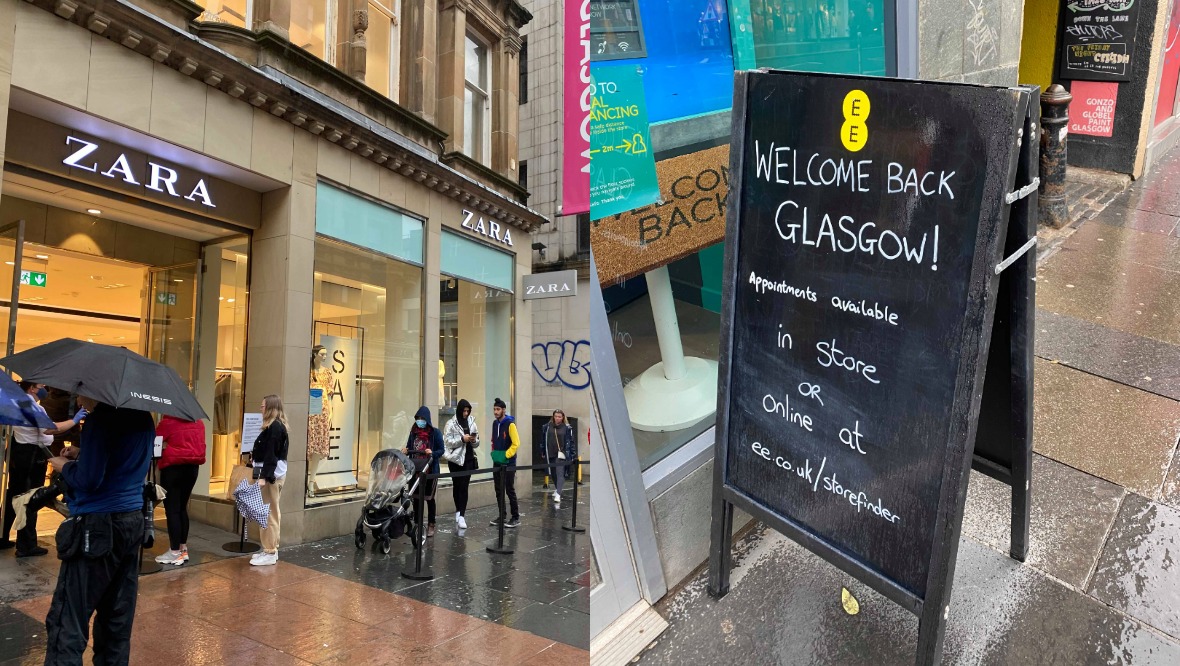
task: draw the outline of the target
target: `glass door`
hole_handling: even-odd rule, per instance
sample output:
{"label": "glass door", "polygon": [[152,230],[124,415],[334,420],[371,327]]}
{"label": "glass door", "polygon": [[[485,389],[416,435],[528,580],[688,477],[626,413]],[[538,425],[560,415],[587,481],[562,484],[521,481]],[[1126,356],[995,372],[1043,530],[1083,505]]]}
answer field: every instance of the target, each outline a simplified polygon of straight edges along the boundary
{"label": "glass door", "polygon": [[143,337],[142,347],[146,356],[175,370],[191,389],[194,382],[194,369],[196,350],[198,280],[201,273],[199,261],[170,267],[149,269],[147,277]]}
{"label": "glass door", "polygon": [[[0,297],[5,305],[0,311],[0,329],[4,342],[4,356],[14,353],[16,321],[19,303],[20,285],[29,283],[35,278],[23,263],[25,220],[21,220],[7,221],[0,228],[0,259],[4,260],[0,268]],[[44,273],[40,273],[40,279],[44,281]]]}

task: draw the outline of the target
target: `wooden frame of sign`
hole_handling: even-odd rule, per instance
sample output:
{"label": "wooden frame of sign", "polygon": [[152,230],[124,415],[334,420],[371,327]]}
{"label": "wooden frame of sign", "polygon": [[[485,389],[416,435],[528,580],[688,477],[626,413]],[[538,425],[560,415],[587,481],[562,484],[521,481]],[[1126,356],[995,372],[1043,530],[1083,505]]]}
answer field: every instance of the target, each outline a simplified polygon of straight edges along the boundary
{"label": "wooden frame of sign", "polygon": [[[996,382],[1009,389],[986,400],[989,410],[1005,416],[995,429],[1003,436],[981,447],[978,462],[973,457],[1000,279],[1005,246],[1024,247],[1036,227],[1027,198],[1010,204],[1018,173],[1036,174],[1031,90],[761,70],[736,73],[724,276],[709,591],[716,597],[728,593],[734,506],[745,511],[919,616],[918,664],[939,663],[969,476],[972,463],[1014,486],[1014,554],[1026,549],[1031,381],[1031,284],[1031,255],[1018,258],[1009,285],[1007,365],[996,372]],[[1019,216],[1009,233],[1010,208]]]}

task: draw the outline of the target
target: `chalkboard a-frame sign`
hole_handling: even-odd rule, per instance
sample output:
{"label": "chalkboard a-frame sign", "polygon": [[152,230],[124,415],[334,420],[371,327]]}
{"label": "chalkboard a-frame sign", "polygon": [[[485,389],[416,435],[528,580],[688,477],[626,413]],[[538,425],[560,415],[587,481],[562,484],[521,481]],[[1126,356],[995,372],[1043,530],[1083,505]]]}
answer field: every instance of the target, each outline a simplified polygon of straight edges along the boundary
{"label": "chalkboard a-frame sign", "polygon": [[[1019,170],[1026,184],[1036,176],[1036,122],[1030,102],[1036,89],[990,87],[760,70],[735,74],[730,197],[728,201],[709,591],[716,597],[728,593],[733,507],[741,508],[919,616],[918,664],[938,664],[971,463],[1013,486],[1013,556],[1021,560],[1027,539],[1031,356],[1028,333],[1031,316],[1032,245],[1035,241],[1035,183],[1016,191]],[[1003,267],[1008,265],[1003,362],[994,380],[1003,390],[984,400],[984,379]],[[1003,441],[984,446],[975,443],[981,403],[1002,418],[993,431]],[[986,461],[971,455],[990,448]]]}

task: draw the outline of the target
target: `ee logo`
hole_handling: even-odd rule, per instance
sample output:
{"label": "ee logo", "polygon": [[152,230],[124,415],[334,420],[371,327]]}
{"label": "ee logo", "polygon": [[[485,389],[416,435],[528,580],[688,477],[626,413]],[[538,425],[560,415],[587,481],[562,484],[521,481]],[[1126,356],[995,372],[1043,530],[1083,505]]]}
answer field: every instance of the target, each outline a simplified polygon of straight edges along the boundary
{"label": "ee logo", "polygon": [[852,90],[845,97],[843,101],[843,114],[845,121],[841,127],[840,138],[845,148],[852,152],[857,152],[864,147],[868,139],[868,128],[865,122],[870,112],[870,102],[866,93],[861,90]]}

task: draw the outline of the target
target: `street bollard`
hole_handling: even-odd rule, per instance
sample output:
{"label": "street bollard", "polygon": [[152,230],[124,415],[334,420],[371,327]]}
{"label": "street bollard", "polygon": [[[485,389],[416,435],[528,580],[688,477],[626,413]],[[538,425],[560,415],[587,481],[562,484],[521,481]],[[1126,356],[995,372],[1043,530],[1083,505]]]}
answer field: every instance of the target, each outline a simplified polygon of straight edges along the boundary
{"label": "street bollard", "polygon": [[1053,84],[1040,95],[1041,111],[1039,210],[1040,221],[1058,230],[1070,221],[1065,193],[1066,185],[1068,124],[1068,108],[1073,96],[1060,84]]}

